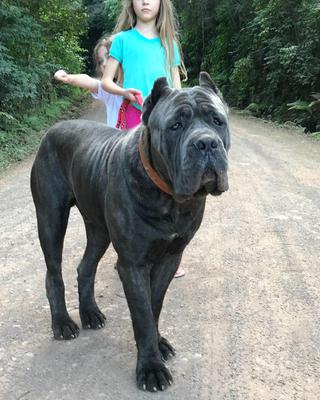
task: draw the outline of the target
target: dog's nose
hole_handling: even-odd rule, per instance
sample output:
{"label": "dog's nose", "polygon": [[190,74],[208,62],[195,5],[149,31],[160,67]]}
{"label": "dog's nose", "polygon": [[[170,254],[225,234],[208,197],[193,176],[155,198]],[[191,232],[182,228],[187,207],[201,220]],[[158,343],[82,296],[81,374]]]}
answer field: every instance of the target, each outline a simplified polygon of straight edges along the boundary
{"label": "dog's nose", "polygon": [[196,148],[202,152],[205,152],[216,149],[218,146],[218,140],[214,138],[211,137],[213,136],[205,136],[207,137],[203,137],[196,142],[195,143]]}

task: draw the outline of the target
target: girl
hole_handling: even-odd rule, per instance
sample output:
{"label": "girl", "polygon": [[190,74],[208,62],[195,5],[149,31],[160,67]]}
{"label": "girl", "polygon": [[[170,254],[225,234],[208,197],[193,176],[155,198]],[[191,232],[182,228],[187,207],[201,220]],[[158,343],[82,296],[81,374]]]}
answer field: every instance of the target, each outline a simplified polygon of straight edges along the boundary
{"label": "girl", "polygon": [[[103,74],[102,83],[103,89],[116,95],[123,96],[124,100],[120,109],[118,125],[121,129],[128,129],[137,126],[141,121],[141,97],[146,98],[151,91],[156,78],[166,76],[170,86],[181,89],[181,84],[179,72],[179,66],[186,78],[186,70],[179,54],[179,46],[176,34],[176,24],[171,0],[123,0],[123,7],[114,31],[115,35],[110,49],[108,63]],[[124,79],[122,88],[114,82],[114,76],[121,65]],[[179,265],[175,277],[181,277],[186,273]]]}
{"label": "girl", "polygon": [[[107,116],[107,126],[116,127],[120,106],[122,102],[122,97],[114,94],[108,93],[102,89],[101,82],[99,79],[93,78],[85,74],[68,74],[63,70],[59,70],[54,74],[55,79],[67,84],[77,87],[89,90],[94,98],[100,100],[105,104]],[[106,36],[99,40],[94,49],[94,58],[96,66],[97,75],[102,77],[106,66],[110,48],[112,43],[112,37]],[[115,75],[115,79],[120,79],[120,68]]]}
{"label": "girl", "polygon": [[[150,93],[156,78],[166,76],[170,85],[176,88],[181,88],[179,66],[186,77],[186,72],[183,62],[180,58],[176,33],[176,25],[171,0],[123,0],[123,8],[114,31],[115,35],[110,51],[110,56],[102,80],[102,88],[111,93],[122,96],[125,100],[123,104],[125,120],[122,128],[127,129],[132,128],[139,124],[141,119],[141,104],[140,95],[143,99]],[[117,69],[121,65],[124,76],[123,88],[118,86],[113,80]]]}

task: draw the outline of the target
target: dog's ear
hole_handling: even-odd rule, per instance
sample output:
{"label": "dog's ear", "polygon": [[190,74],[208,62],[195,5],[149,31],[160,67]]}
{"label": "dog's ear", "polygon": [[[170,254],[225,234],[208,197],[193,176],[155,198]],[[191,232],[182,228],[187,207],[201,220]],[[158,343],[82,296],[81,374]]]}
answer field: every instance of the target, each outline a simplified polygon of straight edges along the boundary
{"label": "dog's ear", "polygon": [[199,83],[201,87],[204,87],[212,91],[217,95],[223,100],[223,98],[222,94],[210,76],[207,72],[201,71],[199,75]]}
{"label": "dog's ear", "polygon": [[166,78],[162,77],[163,78],[158,78],[155,82],[152,90],[150,94],[145,100],[143,105],[142,116],[142,120],[144,125],[147,125],[148,120],[153,109],[160,98],[166,94],[169,94],[171,91]]}

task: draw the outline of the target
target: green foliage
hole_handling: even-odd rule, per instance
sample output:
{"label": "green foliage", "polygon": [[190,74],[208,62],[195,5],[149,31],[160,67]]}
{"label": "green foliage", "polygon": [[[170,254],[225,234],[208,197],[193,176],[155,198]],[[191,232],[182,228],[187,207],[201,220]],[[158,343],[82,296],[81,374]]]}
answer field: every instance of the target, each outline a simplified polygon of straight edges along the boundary
{"label": "green foliage", "polygon": [[[189,84],[197,83],[200,70],[207,70],[213,77],[230,105],[242,108],[258,116],[272,117],[281,121],[291,120],[304,126],[308,132],[320,131],[320,17],[319,0],[174,0],[181,28],[180,39],[189,76]],[[85,57],[90,60],[93,48],[99,38],[104,34],[112,32],[121,6],[121,0],[2,0],[0,10],[0,148],[18,149],[15,143],[26,144],[31,131],[42,126],[41,114],[55,114],[54,108],[46,108],[46,104],[55,104],[59,95],[74,96],[74,89],[54,82],[51,77],[56,70],[62,68],[74,73],[83,71]]]}
{"label": "green foliage", "polygon": [[251,114],[255,116],[260,116],[261,114],[261,109],[259,105],[260,104],[255,103],[251,103],[245,108],[245,112]]}
{"label": "green foliage", "polygon": [[301,124],[301,121],[303,121],[307,132],[313,132],[320,131],[320,93],[316,93],[311,96],[314,100],[310,102],[299,100],[292,103],[287,104],[289,111],[293,111],[293,114],[296,122]]}
{"label": "green foliage", "polygon": [[[86,22],[87,18],[81,0],[49,0],[45,1],[35,0],[3,0],[0,9],[0,156],[0,168],[10,161],[16,161],[27,155],[34,149],[40,138],[39,130],[45,127],[59,116],[61,111],[71,104],[71,100],[79,95],[75,89],[54,83],[52,79],[53,74],[57,69],[62,68],[75,73],[82,71],[84,50],[80,46],[80,37],[87,29]],[[62,101],[57,99],[58,94],[63,94],[69,97]]]}
{"label": "green foliage", "polygon": [[235,61],[233,69],[230,78],[230,82],[232,86],[232,91],[233,95],[238,97],[238,102],[241,107],[246,106],[250,101],[252,97],[254,90],[254,81],[253,83],[252,78],[254,71],[254,67],[252,59],[249,57],[245,57]]}
{"label": "green foliage", "polygon": [[[39,63],[44,61],[39,56],[43,50],[43,46],[41,42],[42,28],[31,16],[27,14],[20,8],[14,6],[0,7],[0,24],[1,26],[0,37],[0,109],[9,112],[22,108],[28,102],[34,102],[37,96],[37,86],[42,74],[46,73],[46,70],[39,67]],[[34,46],[29,45],[34,42]]]}
{"label": "green foliage", "polygon": [[119,12],[120,12],[120,4],[119,0],[84,0],[83,3],[86,8],[87,14],[88,14],[89,32],[94,30],[99,33],[97,39],[101,37],[105,33],[110,33],[113,31],[115,22]]}
{"label": "green foliage", "polygon": [[78,110],[80,102],[84,100],[86,96],[84,92],[76,91],[72,97],[65,97],[62,99],[52,99],[51,103],[40,106],[33,110],[32,115],[25,115],[17,119],[6,113],[0,111],[0,125],[5,129],[0,129],[0,170],[11,163],[22,160],[27,156],[33,152],[38,145],[43,133],[42,130],[49,127],[55,121],[60,117],[62,112],[66,112],[72,103],[76,102],[76,109]]}
{"label": "green foliage", "polygon": [[[0,107],[1,111],[16,117],[31,111],[45,101],[49,101],[55,90],[51,77],[55,70],[62,67],[73,72],[77,72],[81,70],[83,64],[82,59],[83,51],[79,45],[79,38],[86,28],[86,16],[80,0],[49,0],[45,2],[38,0],[19,0],[17,1],[5,1],[0,10]],[[7,120],[0,118],[0,129],[6,129]]]}
{"label": "green foliage", "polygon": [[206,69],[213,77],[222,90],[229,104],[237,107],[244,108],[251,104],[256,104],[254,113],[284,121],[290,118],[306,127],[307,130],[313,130],[320,125],[319,113],[314,113],[311,122],[310,113],[299,111],[299,119],[293,110],[288,111],[286,104],[300,100],[310,103],[310,93],[319,92],[320,84],[320,8],[318,0],[244,0],[240,2],[233,0],[175,0],[182,29],[181,40],[191,83],[195,82],[201,69]]}
{"label": "green foliage", "polygon": [[88,27],[87,33],[82,42],[83,45],[88,51],[89,56],[87,60],[87,66],[89,70],[93,72],[95,69],[95,63],[91,55],[93,54],[93,50],[97,42],[103,35],[107,34],[111,34],[113,30],[115,25],[116,19],[120,11],[120,6],[121,4],[119,0],[84,0],[83,3],[85,7],[88,17]]}
{"label": "green foliage", "polygon": [[80,72],[83,66],[83,56],[85,53],[79,44],[79,39],[86,31],[87,26],[86,19],[87,17],[83,7],[81,1],[66,1],[48,0],[42,3],[38,10],[38,18],[45,31],[44,41],[45,49],[44,58],[49,60],[53,67],[52,71],[56,70],[56,65],[66,68],[70,71],[75,72]]}

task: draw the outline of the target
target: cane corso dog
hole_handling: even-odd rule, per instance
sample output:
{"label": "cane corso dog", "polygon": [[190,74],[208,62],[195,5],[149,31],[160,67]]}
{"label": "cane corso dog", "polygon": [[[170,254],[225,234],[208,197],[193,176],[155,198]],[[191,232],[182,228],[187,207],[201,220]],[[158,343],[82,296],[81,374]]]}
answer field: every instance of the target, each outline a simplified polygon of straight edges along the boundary
{"label": "cane corso dog", "polygon": [[85,224],[87,239],[86,249],[77,270],[78,274],[79,310],[83,328],[99,329],[105,325],[105,317],[97,305],[94,294],[94,283],[98,263],[111,241],[118,255],[117,268],[130,310],[137,349],[136,379],[139,388],[150,391],[165,390],[172,382],[172,377],[164,362],[175,353],[173,347],[159,332],[158,323],[165,294],[179,264],[183,251],[198,229],[202,220],[207,195],[219,195],[228,189],[227,168],[227,154],[230,144],[227,109],[220,92],[207,73],[201,72],[198,86],[177,90],[169,87],[166,78],[158,79],[143,106],[142,125],[126,133],[97,122],[78,120],[61,122],[52,127],[43,139],[33,166],[31,176],[31,188],[36,209],[39,237],[47,266],[46,290],[51,309],[53,334],[56,339],[72,339],[78,337],[79,329],[66,310],[64,285],[61,268],[63,244],[70,208],[75,205],[82,215]]}

